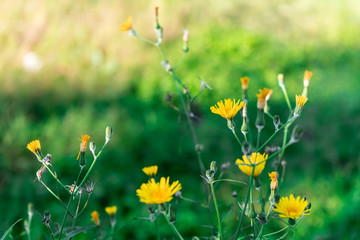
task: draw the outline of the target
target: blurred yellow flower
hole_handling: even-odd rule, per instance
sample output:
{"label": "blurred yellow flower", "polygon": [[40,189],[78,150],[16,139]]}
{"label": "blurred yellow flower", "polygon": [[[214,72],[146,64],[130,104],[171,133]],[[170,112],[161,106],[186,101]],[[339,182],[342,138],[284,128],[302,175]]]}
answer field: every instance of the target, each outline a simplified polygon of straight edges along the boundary
{"label": "blurred yellow flower", "polygon": [[243,155],[242,158],[244,159],[237,159],[236,162],[238,165],[239,169],[247,175],[250,176],[252,175],[253,168],[252,166],[242,165],[240,164],[247,164],[251,165],[252,164],[256,164],[253,177],[256,178],[260,175],[263,170],[265,166],[268,155],[264,153],[265,154],[255,153],[255,152],[250,156]]}
{"label": "blurred yellow flower", "polygon": [[36,150],[41,150],[40,140],[39,142],[39,140],[34,140],[27,144],[27,149],[28,149],[35,154],[37,154]]}
{"label": "blurred yellow flower", "polygon": [[305,97],[300,95],[296,95],[296,108],[302,108],[305,104],[307,102],[308,98]]}
{"label": "blurred yellow flower", "polygon": [[277,176],[277,172],[273,171],[274,172],[268,173],[271,180],[270,186],[271,190],[275,190],[277,188],[278,184]]}
{"label": "blurred yellow flower", "polygon": [[309,82],[312,75],[312,72],[308,71],[305,71],[304,76],[304,81],[303,79],[304,85],[304,87],[308,87],[309,86]]}
{"label": "blurred yellow flower", "polygon": [[129,16],[125,22],[120,26],[119,30],[122,31],[127,31],[131,29],[132,27],[132,16]]}
{"label": "blurred yellow flower", "polygon": [[94,225],[100,226],[100,224],[99,213],[97,211],[93,211],[91,214],[92,217],[91,220],[92,221],[96,224]]}
{"label": "blurred yellow flower", "polygon": [[248,88],[248,84],[250,80],[249,78],[245,76],[246,77],[244,77],[240,79],[242,84],[242,89],[245,90]]}
{"label": "blurred yellow flower", "polygon": [[279,203],[275,205],[274,211],[278,213],[279,213],[279,217],[286,218],[295,219],[300,217],[304,215],[309,215],[309,213],[310,209],[306,209],[309,203],[304,198],[302,199],[301,200],[299,195],[295,200],[293,193],[292,195],[291,193],[290,197],[282,197],[279,202]]}
{"label": "blurred yellow flower", "polygon": [[158,168],[158,166],[156,165],[153,166],[145,167],[142,169],[145,174],[152,178],[156,175]]}
{"label": "blurred yellow flower", "polygon": [[211,112],[219,115],[228,120],[232,120],[232,119],[242,107],[244,103],[245,102],[238,100],[236,103],[234,98],[233,100],[230,99],[225,99],[223,104],[223,101],[219,101],[217,104],[217,106],[215,105],[210,108]]}
{"label": "blurred yellow flower", "polygon": [[157,184],[153,178],[148,181],[148,183],[143,183],[140,188],[141,189],[136,190],[137,196],[139,196],[140,200],[140,202],[143,202],[147,204],[160,204],[168,202],[172,200],[174,194],[182,188],[180,183],[177,181],[173,182],[170,187],[169,182],[169,178],[168,176],[166,180],[163,176]]}
{"label": "blurred yellow flower", "polygon": [[262,89],[264,90],[259,89],[259,94],[257,94],[258,99],[257,108],[262,109],[264,108],[266,103],[270,98],[273,92],[273,90],[266,88]]}
{"label": "blurred yellow flower", "polygon": [[117,211],[117,206],[109,206],[105,208],[106,213],[111,216],[111,215],[115,215]]}
{"label": "blurred yellow flower", "polygon": [[86,134],[84,135],[82,135],[81,138],[78,139],[81,141],[80,145],[80,149],[77,159],[79,159],[80,155],[81,152],[85,152],[86,151],[86,147],[88,142],[90,138],[90,136]]}

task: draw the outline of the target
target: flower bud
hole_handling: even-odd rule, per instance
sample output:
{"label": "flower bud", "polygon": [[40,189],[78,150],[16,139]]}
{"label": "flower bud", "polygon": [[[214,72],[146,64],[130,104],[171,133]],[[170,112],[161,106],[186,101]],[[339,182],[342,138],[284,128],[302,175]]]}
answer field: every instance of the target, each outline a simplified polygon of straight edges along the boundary
{"label": "flower bud", "polygon": [[275,131],[278,131],[280,123],[280,117],[277,115],[275,115],[273,119],[273,122],[275,127]]}
{"label": "flower bud", "polygon": [[182,48],[184,53],[187,53],[189,51],[188,42],[189,31],[186,29],[184,29],[183,32],[183,48]]}
{"label": "flower bud", "polygon": [[212,161],[210,165],[210,169],[213,173],[214,171],[214,175],[216,173],[217,169],[217,165],[216,161]]}
{"label": "flower bud", "polygon": [[238,194],[236,190],[235,189],[232,193],[232,197],[237,198]]}
{"label": "flower bud", "polygon": [[259,131],[264,128],[265,124],[264,113],[264,109],[258,109],[257,114],[256,122],[256,126],[258,130]]}
{"label": "flower bud", "polygon": [[241,130],[242,134],[246,135],[248,132],[248,128],[246,120],[246,116],[245,118],[244,116],[242,125]]}
{"label": "flower bud", "polygon": [[244,141],[241,147],[242,151],[244,155],[249,155],[249,154],[251,151],[251,146],[249,142],[245,141]]}
{"label": "flower bud", "polygon": [[177,191],[177,193],[176,191],[174,195],[179,198],[183,197],[182,196],[182,192],[181,191]]}
{"label": "flower bud", "polygon": [[112,136],[113,132],[112,127],[108,126],[106,128],[106,136],[105,134],[106,138],[105,136],[106,140],[106,143],[110,141],[112,138]]}
{"label": "flower bud", "polygon": [[196,152],[200,152],[199,153],[203,151],[204,149],[204,145],[200,144],[196,144],[195,148]]}
{"label": "flower bud", "polygon": [[235,128],[235,125],[231,119],[227,119],[227,125],[230,130],[234,132]]}
{"label": "flower bud", "polygon": [[90,142],[89,146],[90,150],[93,154],[94,155],[95,155],[96,145],[94,142]]}
{"label": "flower bud", "polygon": [[303,128],[297,125],[296,125],[293,130],[292,133],[290,141],[290,143],[294,143],[298,142],[301,138],[303,134],[303,130],[304,132]]}
{"label": "flower bud", "polygon": [[169,62],[170,61],[164,60],[163,61],[162,59],[161,64],[163,67],[167,72],[171,72],[172,70],[172,68]]}
{"label": "flower bud", "polygon": [[283,88],[285,87],[284,76],[283,74],[278,74],[277,78],[278,76],[278,82],[280,87]]}
{"label": "flower bud", "polygon": [[80,159],[79,164],[81,168],[85,167],[86,163],[85,154],[85,152],[80,152]]}
{"label": "flower bud", "polygon": [[265,213],[264,212],[260,212],[258,215],[258,217],[260,221],[261,224],[265,225],[267,222],[267,217]]}
{"label": "flower bud", "polygon": [[212,181],[214,176],[214,172],[210,170],[206,170],[206,176],[208,179],[208,180]]}
{"label": "flower bud", "polygon": [[28,210],[27,214],[28,212],[28,218],[30,222],[34,214],[34,208],[32,203],[28,203]]}

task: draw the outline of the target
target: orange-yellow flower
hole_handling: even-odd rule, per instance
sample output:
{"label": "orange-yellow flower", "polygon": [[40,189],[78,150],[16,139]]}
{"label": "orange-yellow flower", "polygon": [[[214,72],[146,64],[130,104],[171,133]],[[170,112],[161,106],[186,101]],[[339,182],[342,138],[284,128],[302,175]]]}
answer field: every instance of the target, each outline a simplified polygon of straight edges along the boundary
{"label": "orange-yellow flower", "polygon": [[303,107],[308,100],[309,99],[305,97],[300,95],[296,95],[296,105],[295,112],[293,113],[298,114],[301,112],[301,111]]}
{"label": "orange-yellow flower", "polygon": [[251,156],[242,155],[242,161],[241,159],[237,159],[236,162],[238,165],[239,169],[247,175],[250,176],[252,175],[253,167],[247,165],[256,164],[253,177],[256,178],[260,175],[263,170],[265,166],[268,155],[264,153],[264,154],[257,153],[253,152]]}
{"label": "orange-yellow flower", "polygon": [[242,84],[242,88],[243,90],[247,90],[248,86],[248,84],[250,80],[249,78],[245,76],[246,77],[244,77],[240,79]]}
{"label": "orange-yellow flower", "polygon": [[258,99],[257,106],[258,109],[264,109],[266,103],[270,98],[273,92],[273,90],[266,88],[265,87],[262,91],[260,88],[259,93],[260,94],[257,94]]}
{"label": "orange-yellow flower", "polygon": [[41,150],[41,148],[40,141],[38,140],[33,140],[35,141],[30,141],[32,142],[28,143],[27,148],[28,149],[35,154],[37,154],[36,150],[37,152],[37,150]]}
{"label": "orange-yellow flower", "polygon": [[180,182],[176,181],[169,185],[169,177],[165,178],[166,177],[162,177],[158,183],[152,178],[147,182],[149,183],[143,183],[140,188],[141,189],[136,190],[137,196],[139,196],[140,200],[140,202],[143,202],[147,204],[160,204],[168,202],[172,200],[174,194],[182,188]]}
{"label": "orange-yellow flower", "polygon": [[244,103],[245,102],[238,100],[236,103],[234,98],[233,100],[230,99],[225,99],[224,102],[222,100],[217,103],[217,106],[215,105],[210,108],[211,112],[219,115],[228,120],[232,120],[233,118],[242,107]]}
{"label": "orange-yellow flower", "polygon": [[132,16],[129,16],[125,22],[120,26],[119,30],[122,31],[127,31],[131,29],[132,27]]}
{"label": "orange-yellow flower", "polygon": [[304,78],[303,83],[304,83],[304,87],[308,87],[309,86],[309,82],[311,78],[312,74],[312,72],[306,70],[304,74]]}
{"label": "orange-yellow flower", "polygon": [[96,224],[94,225],[100,226],[100,224],[99,213],[97,211],[93,211],[91,214],[92,217],[91,220],[92,221]]}
{"label": "orange-yellow flower", "polygon": [[80,149],[77,159],[79,159],[80,155],[81,152],[85,152],[86,151],[86,147],[88,142],[90,138],[90,136],[86,134],[84,135],[82,135],[81,138],[78,139],[81,141],[80,145]]}
{"label": "orange-yellow flower", "polygon": [[279,202],[279,203],[275,205],[274,211],[278,213],[279,213],[279,217],[286,218],[295,219],[300,217],[304,215],[309,215],[309,213],[310,209],[306,209],[306,207],[310,204],[303,198],[302,200],[299,195],[295,200],[293,193],[292,195],[291,193],[290,197],[282,197]]}
{"label": "orange-yellow flower", "polygon": [[105,208],[106,213],[110,216],[113,215],[115,215],[117,211],[117,206],[109,206]]}
{"label": "orange-yellow flower", "polygon": [[277,174],[278,173],[274,171],[270,173],[269,172],[269,176],[271,180],[270,186],[271,190],[276,190],[276,189],[278,185]]}
{"label": "orange-yellow flower", "polygon": [[152,178],[156,175],[158,168],[158,166],[156,165],[153,166],[145,167],[142,169],[145,174]]}

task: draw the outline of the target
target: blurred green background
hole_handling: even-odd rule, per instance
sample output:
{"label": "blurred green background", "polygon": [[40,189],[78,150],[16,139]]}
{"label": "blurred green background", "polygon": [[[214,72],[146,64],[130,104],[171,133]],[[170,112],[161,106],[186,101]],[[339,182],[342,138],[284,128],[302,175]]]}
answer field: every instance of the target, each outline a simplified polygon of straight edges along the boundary
{"label": "blurred green background", "polygon": [[[360,44],[360,4],[357,0],[331,1],[320,0],[218,1],[213,0],[183,1],[113,1],[82,0],[74,1],[23,1],[1,0],[0,8],[0,234],[19,218],[26,218],[27,203],[32,202],[39,213],[50,210],[54,223],[62,220],[63,209],[35,178],[35,173],[40,167],[33,154],[26,149],[27,143],[38,138],[41,142],[43,153],[52,153],[55,170],[65,184],[72,184],[77,173],[77,157],[80,135],[87,133],[99,147],[104,140],[105,126],[110,125],[114,130],[113,139],[101,156],[90,179],[96,182],[96,188],[86,210],[80,219],[81,226],[90,225],[90,211],[98,210],[106,233],[109,221],[103,209],[109,205],[118,205],[118,222],[117,239],[155,239],[153,224],[132,218],[148,215],[146,206],[138,201],[135,191],[146,179],[140,168],[153,164],[159,165],[159,176],[171,176],[171,180],[179,180],[183,187],[183,196],[203,202],[201,180],[189,130],[185,120],[165,102],[166,93],[177,93],[172,80],[160,65],[161,57],[155,48],[117,29],[129,15],[133,15],[133,27],[141,35],[153,39],[154,6],[160,6],[160,23],[164,29],[164,48],[171,63],[176,63],[182,56],[182,29],[187,28],[190,32],[190,50],[176,72],[193,94],[200,88],[199,76],[211,85],[213,91],[206,91],[198,98],[195,107],[199,119],[195,124],[200,142],[205,146],[203,157],[207,166],[214,160],[221,164],[227,162],[233,163],[242,153],[223,119],[211,113],[209,107],[224,98],[242,98],[240,77],[250,76],[250,91],[249,114],[253,120],[256,112],[256,94],[259,88],[269,87],[275,91],[270,101],[271,113],[280,115],[285,122],[287,107],[276,79],[277,73],[284,73],[290,98],[294,106],[295,94],[301,93],[303,73],[306,69],[313,72],[309,92],[309,100],[298,123],[306,129],[302,141],[286,150],[287,172],[280,193],[285,196],[291,193],[307,197],[312,204],[311,214],[296,228],[296,235],[289,234],[291,239],[360,239],[360,209],[360,126]],[[188,239],[193,236],[208,236],[210,231],[205,225],[209,224],[207,211],[196,205],[182,201],[173,201],[177,206],[177,225],[181,233]],[[235,188],[239,193],[239,201],[243,200],[246,189],[241,186],[224,183],[217,188],[219,205],[224,213],[234,204],[231,194]],[[34,239],[49,239],[40,217],[35,215],[32,228]],[[225,176],[241,180],[247,179],[232,163]],[[67,200],[48,173],[43,179]],[[271,135],[273,130],[271,119],[267,118],[267,127],[262,140]],[[225,224],[225,228],[234,229],[236,224],[233,214]],[[161,233],[169,238],[172,234],[165,223]],[[87,235],[80,235],[75,239],[87,239],[96,231],[89,231]],[[269,183],[268,175],[262,174],[261,179],[265,186]],[[272,144],[280,144],[282,136],[277,136]],[[38,61],[29,65],[34,56],[31,52],[36,54]],[[14,230],[21,234],[22,228],[20,223]],[[235,120],[238,126],[242,123],[239,115]],[[280,223],[272,229],[280,229],[284,224]],[[266,171],[271,171],[271,164],[267,164]]]}

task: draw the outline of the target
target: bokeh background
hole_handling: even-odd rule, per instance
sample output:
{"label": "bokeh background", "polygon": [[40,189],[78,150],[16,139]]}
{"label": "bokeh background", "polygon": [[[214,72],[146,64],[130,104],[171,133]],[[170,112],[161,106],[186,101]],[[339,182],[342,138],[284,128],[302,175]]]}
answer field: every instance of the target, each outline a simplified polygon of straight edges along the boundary
{"label": "bokeh background", "polygon": [[[214,160],[221,164],[227,162],[233,163],[242,153],[223,119],[211,113],[208,108],[222,98],[241,98],[240,76],[250,76],[250,91],[249,113],[253,120],[256,109],[256,94],[259,88],[267,87],[275,90],[270,102],[271,114],[279,114],[284,120],[287,115],[287,107],[276,79],[277,73],[284,73],[290,99],[294,105],[295,94],[302,92],[302,78],[305,70],[313,71],[308,102],[298,123],[305,128],[303,140],[286,150],[287,170],[280,194],[306,196],[312,204],[311,214],[297,228],[293,239],[360,239],[360,187],[359,156],[360,140],[360,44],[360,2],[355,0],[323,0],[217,1],[213,0],[183,1],[113,1],[82,0],[49,1],[41,0],[23,1],[1,0],[0,6],[0,234],[19,218],[26,218],[27,204],[31,201],[39,213],[50,209],[54,223],[62,220],[63,209],[39,182],[33,182],[39,163],[26,148],[27,143],[35,139],[41,140],[43,152],[52,154],[54,167],[65,184],[71,184],[76,176],[78,163],[76,159],[80,135],[86,133],[100,146],[104,140],[105,126],[110,125],[114,130],[113,139],[100,158],[90,179],[96,182],[96,188],[85,212],[80,219],[81,226],[90,225],[90,211],[98,210],[106,232],[109,221],[103,209],[109,205],[118,205],[118,220],[117,239],[155,239],[153,224],[133,218],[148,215],[146,206],[138,201],[135,191],[146,179],[140,168],[153,164],[159,165],[159,174],[181,182],[184,196],[199,201],[203,200],[201,180],[189,130],[184,119],[165,102],[166,93],[177,93],[174,84],[160,64],[161,57],[156,48],[118,31],[118,27],[129,15],[133,16],[133,27],[141,35],[153,40],[154,6],[160,6],[160,23],[164,29],[164,48],[171,63],[176,63],[182,56],[182,29],[187,28],[190,32],[190,50],[176,72],[192,92],[196,93],[200,86],[198,76],[210,84],[213,90],[204,92],[196,103],[196,113],[199,117],[196,126],[200,142],[205,146],[204,161],[207,165]],[[177,206],[177,226],[186,238],[208,235],[208,212],[199,206],[183,201],[173,201]],[[223,213],[233,205],[232,190],[238,190],[240,202],[247,191],[241,186],[224,183],[218,186],[218,197]],[[35,239],[49,239],[40,217],[35,215],[32,228]],[[241,180],[246,179],[232,163],[225,176]],[[44,180],[65,198],[53,179],[45,175]],[[267,118],[267,127],[263,137],[270,136],[273,130],[271,120]],[[165,224],[161,233],[169,238],[172,234]],[[232,215],[226,223],[226,228],[234,228],[234,224]],[[89,231],[87,235],[80,235],[75,239],[89,239],[94,232]],[[23,228],[19,223],[14,232],[20,235]],[[260,179],[268,185],[268,177],[264,174]],[[272,143],[281,144],[280,135]],[[234,120],[239,126],[242,120],[238,117]],[[271,171],[271,163],[265,170]],[[280,223],[272,229],[280,229]]]}

